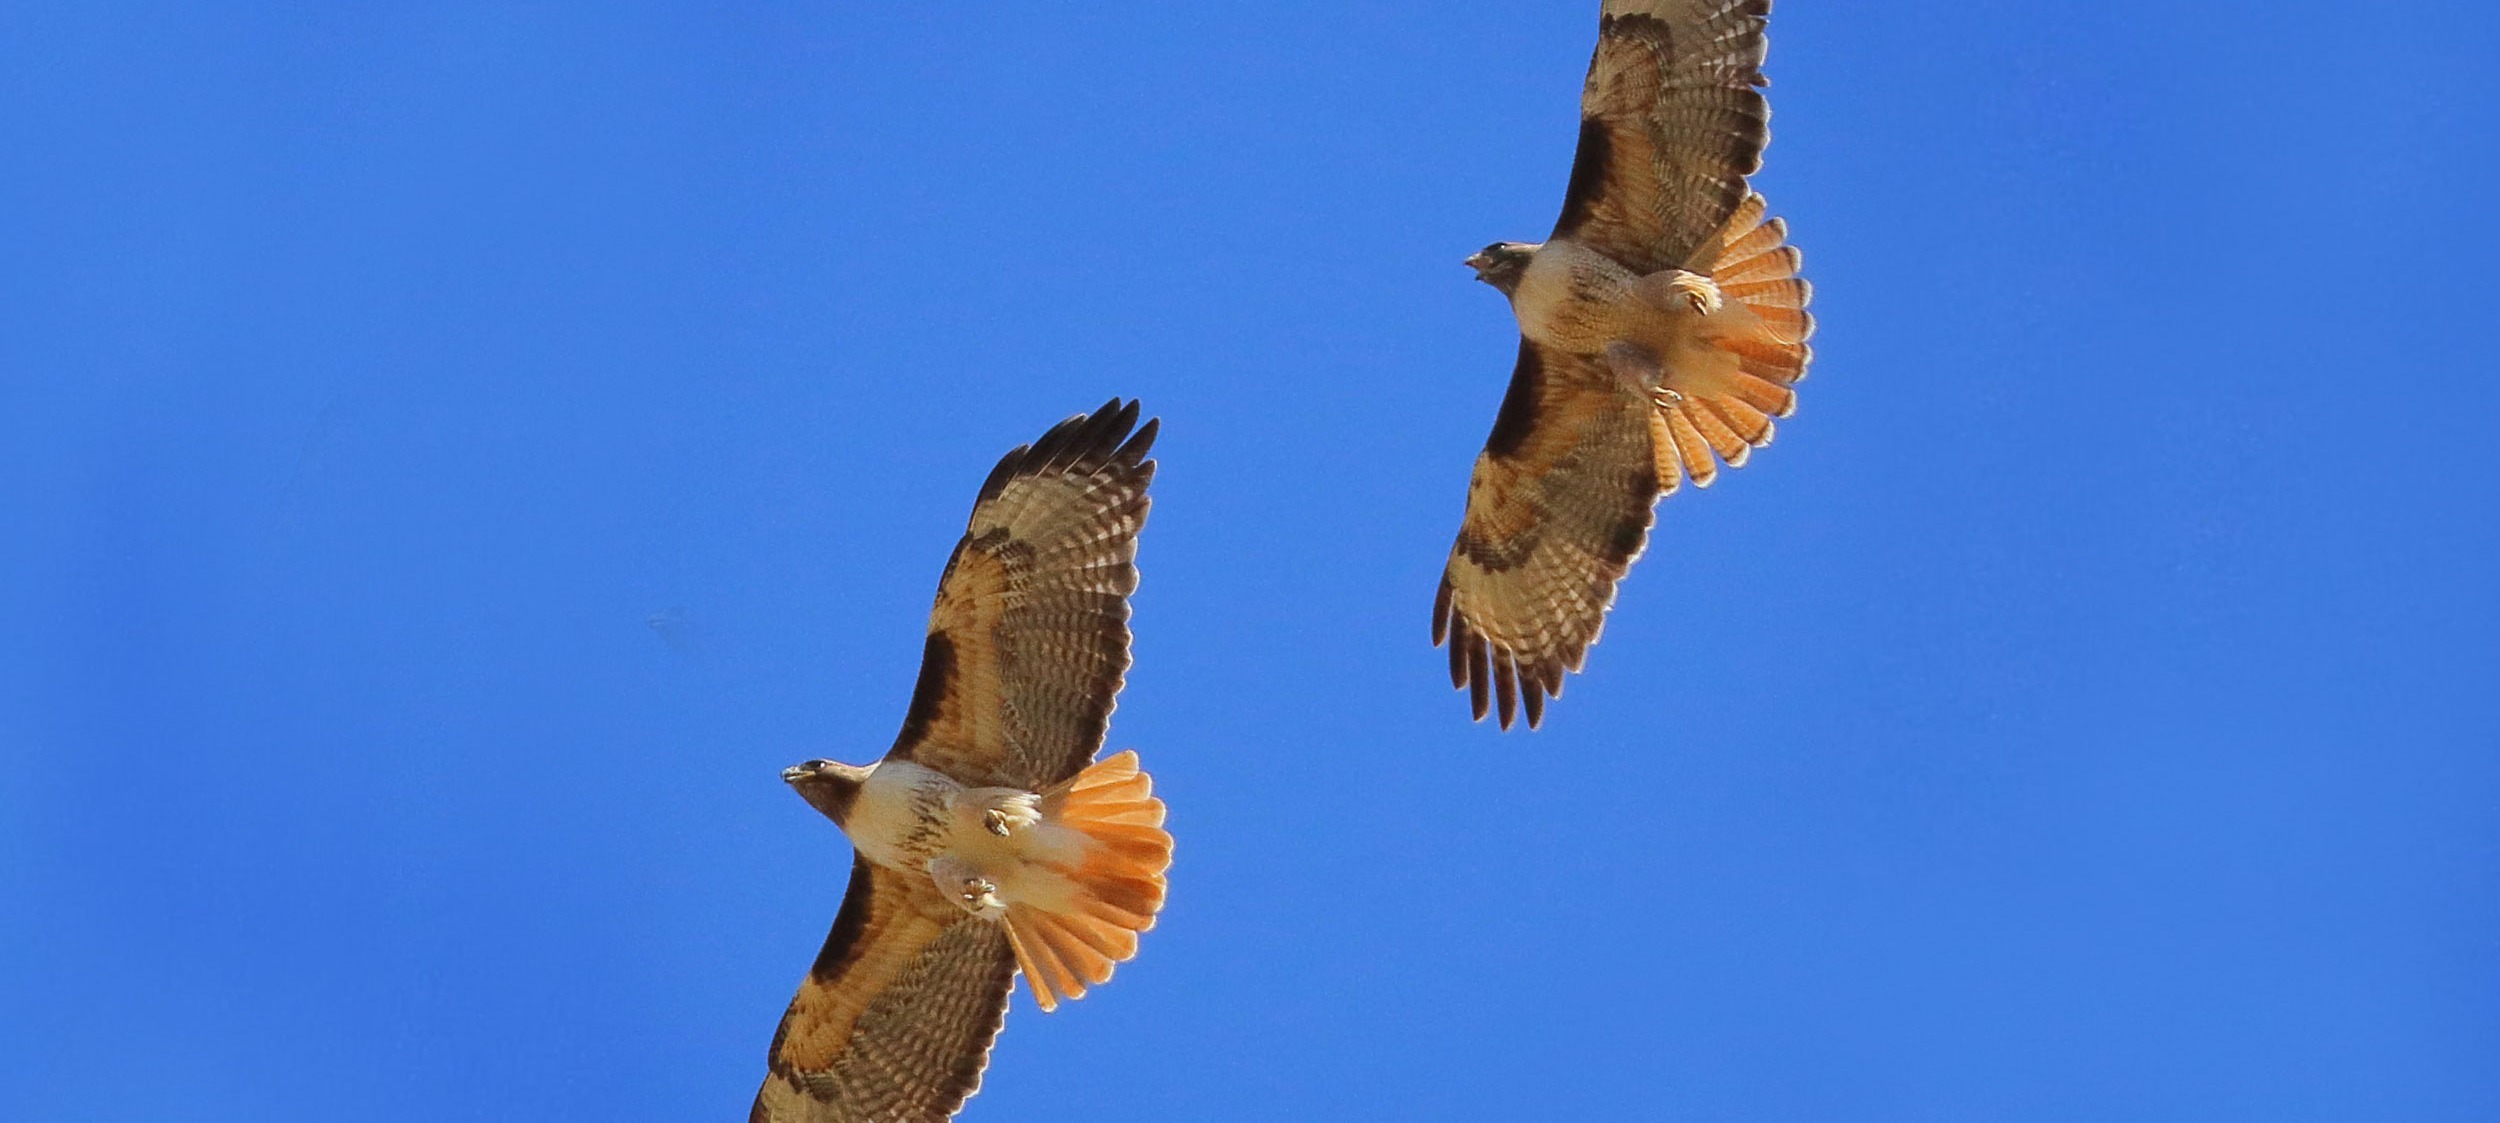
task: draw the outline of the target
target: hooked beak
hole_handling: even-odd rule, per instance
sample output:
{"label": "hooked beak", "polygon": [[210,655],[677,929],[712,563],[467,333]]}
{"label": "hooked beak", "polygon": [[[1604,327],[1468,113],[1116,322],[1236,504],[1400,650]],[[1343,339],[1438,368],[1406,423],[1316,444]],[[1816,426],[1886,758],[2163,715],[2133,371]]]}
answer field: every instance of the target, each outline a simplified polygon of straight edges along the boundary
{"label": "hooked beak", "polygon": [[780,774],[785,783],[795,784],[801,781],[818,775],[826,761],[810,761],[785,768]]}

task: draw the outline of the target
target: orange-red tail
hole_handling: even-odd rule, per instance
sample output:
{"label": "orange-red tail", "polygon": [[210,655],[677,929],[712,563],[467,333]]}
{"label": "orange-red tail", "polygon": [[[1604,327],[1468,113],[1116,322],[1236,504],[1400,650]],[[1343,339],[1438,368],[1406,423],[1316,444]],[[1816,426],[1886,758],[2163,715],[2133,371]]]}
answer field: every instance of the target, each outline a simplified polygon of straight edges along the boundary
{"label": "orange-red tail", "polygon": [[1124,751],[1096,763],[1041,798],[1042,821],[1079,833],[1085,841],[1079,856],[1061,871],[1074,887],[1066,906],[1048,910],[1026,902],[1009,903],[1006,921],[1011,946],[1041,1008],[1052,1011],[1060,1000],[1083,997],[1088,986],[1108,982],[1116,964],[1136,955],[1139,933],[1151,928],[1164,900],[1173,843],[1162,827],[1167,812],[1133,751]]}
{"label": "orange-red tail", "polygon": [[1801,252],[1785,243],[1787,225],[1778,218],[1766,218],[1767,202],[1753,193],[1746,198],[1717,237],[1703,247],[1688,267],[1711,277],[1725,300],[1751,313],[1753,330],[1719,337],[1713,343],[1734,358],[1732,369],[1717,373],[1679,401],[1663,402],[1650,420],[1661,488],[1672,491],[1683,476],[1704,487],[1716,480],[1717,460],[1741,468],[1753,449],[1769,444],[1774,434],[1773,419],[1793,414],[1797,397],[1792,385],[1803,378],[1813,355],[1807,341],[1814,330],[1810,285],[1798,276]]}

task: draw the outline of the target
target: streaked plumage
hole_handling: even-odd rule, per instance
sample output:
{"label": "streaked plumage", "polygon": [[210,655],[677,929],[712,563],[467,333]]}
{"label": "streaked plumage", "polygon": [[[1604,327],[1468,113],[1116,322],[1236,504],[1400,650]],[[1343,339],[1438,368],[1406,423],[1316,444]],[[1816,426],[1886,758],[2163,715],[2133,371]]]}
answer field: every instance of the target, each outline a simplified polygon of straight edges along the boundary
{"label": "streaked plumage", "polygon": [[990,475],[940,582],[917,683],[896,743],[875,766],[813,761],[786,770],[784,778],[855,841],[849,888],[828,938],[772,1039],[768,1072],[749,1116],[754,1123],[920,1123],[950,1118],[977,1088],[1020,966],[1045,1010],[1107,980],[1161,907],[1171,844],[1150,780],[1127,751],[1094,763],[1129,662],[1128,595],[1136,588],[1135,543],[1147,513],[1155,421],[1136,428],[1138,405],[1114,400],[1090,416],[1074,417],[1005,456]]}
{"label": "streaked plumage", "polygon": [[1468,691],[1476,719],[1495,709],[1506,729],[1522,709],[1532,728],[1599,635],[1619,582],[1645,545],[1655,500],[1687,478],[1702,487],[1773,439],[1773,418],[1790,415],[1810,357],[1810,288],[1797,275],[1799,255],[1748,183],[1768,139],[1768,108],[1760,92],[1769,0],[1606,0],[1583,96],[1580,134],[1562,214],[1543,244],[1496,243],[1469,260],[1479,277],[1509,296],[1523,335],[1510,387],[1473,471],[1465,515],[1435,600],[1433,642],[1448,645],[1453,686]]}

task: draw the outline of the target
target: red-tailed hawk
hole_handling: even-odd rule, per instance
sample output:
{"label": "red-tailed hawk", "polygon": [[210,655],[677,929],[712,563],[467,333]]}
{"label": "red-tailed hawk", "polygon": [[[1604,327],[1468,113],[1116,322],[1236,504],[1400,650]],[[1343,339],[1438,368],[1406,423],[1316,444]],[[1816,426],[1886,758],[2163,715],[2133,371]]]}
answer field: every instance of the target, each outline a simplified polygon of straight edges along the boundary
{"label": "red-tailed hawk", "polygon": [[1073,417],[1005,456],[989,476],[941,579],[916,685],[897,741],[879,762],[864,768],[816,759],[784,771],[784,779],[850,836],[856,852],[849,886],[828,938],[773,1036],[768,1072],[750,1113],[753,1123],[916,1123],[949,1119],[977,1087],[1019,968],[1045,1011],[1108,980],[1161,910],[1171,850],[1161,803],[1132,751],[1094,762],[1131,657],[1128,596],[1136,588],[1135,541],[1147,514],[1156,421],[1135,429],[1139,405],[1114,400],[1089,416]]}
{"label": "red-tailed hawk", "polygon": [[1810,357],[1809,286],[1797,276],[1800,257],[1747,183],[1769,138],[1761,70],[1770,0],[1603,0],[1598,41],[1584,88],[1577,149],[1559,221],[1544,244],[1495,243],[1466,262],[1509,298],[1522,334],[1516,367],[1486,446],[1474,465],[1465,515],[1435,600],[1433,639],[1448,645],[1453,686],[1469,691],[1476,720],[1496,705],[1504,729],[1522,708],[1532,728],[1598,637],[1618,583],[1645,545],[1653,504],[1686,477],[1703,487],[1773,438],[1773,418],[1789,416]]}

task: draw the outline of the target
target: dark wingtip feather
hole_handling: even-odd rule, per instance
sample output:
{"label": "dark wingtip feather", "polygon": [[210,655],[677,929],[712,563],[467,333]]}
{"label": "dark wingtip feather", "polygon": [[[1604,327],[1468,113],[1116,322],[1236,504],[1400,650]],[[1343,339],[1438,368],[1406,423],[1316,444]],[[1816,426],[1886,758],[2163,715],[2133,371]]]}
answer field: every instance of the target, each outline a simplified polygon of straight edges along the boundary
{"label": "dark wingtip feather", "polygon": [[1435,643],[1447,647],[1452,689],[1468,691],[1473,720],[1481,721],[1492,713],[1503,730],[1510,730],[1524,714],[1528,729],[1540,728],[1548,698],[1561,695],[1562,661],[1554,656],[1534,664],[1520,662],[1512,651],[1493,645],[1486,635],[1471,630],[1463,615],[1437,610],[1435,621]]}
{"label": "dark wingtip feather", "polygon": [[1033,445],[1019,445],[1002,456],[979,489],[978,500],[985,502],[996,497],[1015,475],[1032,449]]}
{"label": "dark wingtip feather", "polygon": [[1471,630],[1463,616],[1453,613],[1446,618],[1450,676],[1453,688],[1469,691],[1474,719],[1480,721],[1492,713],[1503,730],[1510,730],[1523,716],[1530,731],[1541,727],[1548,699],[1560,697],[1565,672],[1563,659],[1552,655],[1537,663],[1522,662],[1513,652],[1492,643],[1485,635]]}
{"label": "dark wingtip feather", "polygon": [[1134,425],[1139,412],[1139,403],[1115,398],[1094,413],[1087,423],[1085,437],[1078,450],[1079,456],[1115,452],[1119,441],[1127,436]]}
{"label": "dark wingtip feather", "polygon": [[1051,444],[1050,455],[1044,457],[1041,472],[1058,470],[1081,460],[1087,451],[1100,441],[1100,432],[1109,415],[1106,411],[1099,410],[1092,414],[1072,418],[1053,431],[1056,441]]}
{"label": "dark wingtip feather", "polygon": [[[1159,432],[1160,418],[1150,418],[1114,452],[1112,459],[1116,462],[1132,468],[1139,466],[1150,452]],[[1132,401],[1130,409],[1134,410],[1137,404]]]}
{"label": "dark wingtip feather", "polygon": [[1085,418],[1071,435],[1069,453],[1071,463],[1101,462],[1108,463],[1116,461],[1139,416],[1141,405],[1137,400],[1125,400],[1115,397]]}
{"label": "dark wingtip feather", "polygon": [[1468,645],[1468,665],[1470,700],[1474,720],[1480,721],[1487,715],[1489,708],[1488,692],[1490,681],[1489,654],[1485,638],[1470,634]]}
{"label": "dark wingtip feather", "polygon": [[1153,444],[1160,419],[1150,419],[1132,435],[1142,403],[1115,397],[1091,413],[1072,415],[1055,424],[1036,440],[1009,451],[999,460],[979,490],[979,501],[994,500],[1010,480],[1027,475],[1039,475],[1091,460],[1137,468]]}
{"label": "dark wingtip feather", "polygon": [[1444,644],[1452,623],[1451,605],[1454,592],[1453,584],[1445,572],[1437,590],[1433,609],[1432,630],[1433,646],[1438,647]]}

